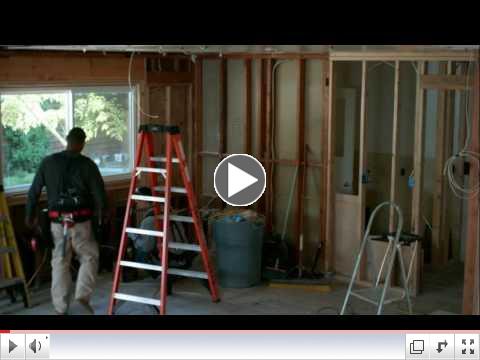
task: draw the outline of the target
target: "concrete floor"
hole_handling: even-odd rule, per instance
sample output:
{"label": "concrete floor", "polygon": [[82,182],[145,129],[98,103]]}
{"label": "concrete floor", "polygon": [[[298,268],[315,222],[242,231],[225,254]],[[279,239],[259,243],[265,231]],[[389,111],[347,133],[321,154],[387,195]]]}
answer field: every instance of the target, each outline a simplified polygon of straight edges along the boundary
{"label": "concrete floor", "polygon": [[[245,289],[221,289],[222,302],[218,303],[212,303],[208,292],[198,281],[187,279],[179,279],[174,286],[174,294],[168,298],[167,314],[180,315],[200,314],[205,315],[280,314],[336,314],[342,305],[346,290],[346,284],[338,283],[333,284],[332,291],[328,293],[298,289],[271,288],[267,284]],[[452,264],[439,274],[429,272],[425,273],[425,283],[424,292],[413,300],[414,314],[451,313],[460,313],[463,284],[463,266],[459,264]],[[49,315],[54,313],[50,300],[49,288],[45,288],[32,294],[34,305],[31,309],[24,309],[20,303],[11,305],[4,301],[0,301],[0,313],[7,314],[30,315]],[[92,304],[97,315],[106,314],[111,288],[111,274],[102,274],[92,300]],[[158,281],[148,278],[137,282],[122,284],[122,291],[148,297],[158,297]],[[154,308],[146,305],[130,303],[122,303],[116,312],[119,314],[146,315],[155,314]],[[361,314],[375,314],[374,306],[353,299],[348,309],[348,313]],[[384,314],[406,314],[406,303],[386,305]],[[73,305],[70,314],[81,314],[80,309]]]}

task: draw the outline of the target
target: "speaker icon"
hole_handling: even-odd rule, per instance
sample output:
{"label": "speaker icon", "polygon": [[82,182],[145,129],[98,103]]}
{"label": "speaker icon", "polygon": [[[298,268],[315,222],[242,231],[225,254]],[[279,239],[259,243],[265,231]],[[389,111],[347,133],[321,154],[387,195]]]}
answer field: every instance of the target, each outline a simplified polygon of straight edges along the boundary
{"label": "speaker icon", "polygon": [[29,347],[33,352],[35,354],[38,352],[36,351],[40,351],[42,346],[40,341],[37,341],[35,338],[29,345]]}

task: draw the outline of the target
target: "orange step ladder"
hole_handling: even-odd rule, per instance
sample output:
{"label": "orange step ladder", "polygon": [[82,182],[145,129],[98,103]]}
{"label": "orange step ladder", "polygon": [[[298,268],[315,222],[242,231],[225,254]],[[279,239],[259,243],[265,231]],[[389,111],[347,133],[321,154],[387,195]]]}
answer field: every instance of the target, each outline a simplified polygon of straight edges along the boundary
{"label": "orange step ladder", "polygon": [[[152,124],[140,126],[139,130],[134,170],[130,185],[117,262],[115,267],[113,285],[108,311],[109,316],[114,314],[117,301],[120,300],[151,305],[158,309],[159,313],[163,316],[166,312],[167,296],[167,283],[168,275],[174,275],[207,280],[213,302],[218,302],[219,298],[217,284],[211,263],[193,188],[187,166],[178,126]],[[148,298],[119,292],[122,267],[133,268],[160,272],[160,298]],[[136,234],[156,237],[159,251],[160,265],[145,264],[123,260],[126,252],[128,234]],[[205,272],[171,268],[168,267],[168,249],[176,249],[199,252]],[[131,227],[131,212],[133,201],[145,201],[154,203],[155,230],[148,230]],[[170,221],[193,223],[196,243],[183,243],[170,241],[169,236]],[[171,199],[171,193],[185,194],[188,199],[188,206],[191,217],[174,215],[170,215]],[[138,177],[142,173],[150,173],[152,196],[134,195]],[[161,134],[166,136],[166,157],[159,157],[154,155],[153,134]],[[184,187],[172,187],[173,173],[173,163],[178,165]],[[147,167],[141,167],[143,151],[147,157]],[[159,186],[159,176],[164,180],[164,186]],[[164,168],[155,167],[155,164],[165,164]]]}

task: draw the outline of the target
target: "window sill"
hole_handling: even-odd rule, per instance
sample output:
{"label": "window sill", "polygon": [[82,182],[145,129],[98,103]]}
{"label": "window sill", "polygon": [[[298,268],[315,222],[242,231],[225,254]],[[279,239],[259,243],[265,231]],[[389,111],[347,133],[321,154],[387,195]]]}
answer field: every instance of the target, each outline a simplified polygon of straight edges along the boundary
{"label": "window sill", "polygon": [[[128,189],[130,184],[130,175],[122,175],[105,179],[104,178],[106,191],[109,192],[119,190]],[[24,189],[17,189],[13,191],[9,191],[5,192],[7,202],[8,206],[14,206],[25,205],[27,201],[27,194],[29,189],[28,187]],[[42,193],[39,201],[46,201],[46,194]]]}

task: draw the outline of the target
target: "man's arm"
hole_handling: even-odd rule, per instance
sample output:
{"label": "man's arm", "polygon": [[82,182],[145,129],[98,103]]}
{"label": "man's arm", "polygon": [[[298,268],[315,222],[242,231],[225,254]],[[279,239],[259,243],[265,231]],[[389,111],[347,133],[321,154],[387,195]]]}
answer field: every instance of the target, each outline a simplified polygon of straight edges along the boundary
{"label": "man's arm", "polygon": [[40,165],[39,169],[38,169],[28,193],[28,197],[26,207],[26,225],[33,225],[34,219],[39,197],[40,197],[43,187],[45,186],[44,169],[45,159]]}
{"label": "man's arm", "polygon": [[105,189],[105,185],[103,179],[97,166],[92,160],[90,163],[90,170],[88,175],[89,183],[89,189],[93,197],[96,215],[98,216],[100,221],[106,216],[107,206],[107,197]]}

